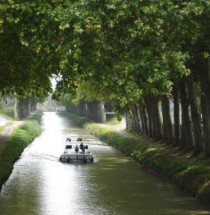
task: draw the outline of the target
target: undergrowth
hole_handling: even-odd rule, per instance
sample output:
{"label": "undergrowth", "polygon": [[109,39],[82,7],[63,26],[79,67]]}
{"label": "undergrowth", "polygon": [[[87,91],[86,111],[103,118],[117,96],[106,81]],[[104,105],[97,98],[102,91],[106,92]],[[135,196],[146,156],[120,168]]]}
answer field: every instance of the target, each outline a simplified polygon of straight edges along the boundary
{"label": "undergrowth", "polygon": [[12,124],[12,122],[9,122],[5,124],[6,125],[0,126],[0,132],[1,132],[8,126]]}
{"label": "undergrowth", "polygon": [[1,109],[0,114],[1,116],[9,120],[15,120],[14,113],[12,115],[12,111],[9,110],[9,111],[4,110],[3,112]]}
{"label": "undergrowth", "polygon": [[105,124],[111,125],[115,125],[120,123],[120,122],[115,115],[114,117],[110,117],[106,122]]}
{"label": "undergrowth", "polygon": [[38,122],[39,123],[41,123],[41,119],[42,119],[43,112],[39,110],[35,111],[37,112],[34,112],[32,116],[30,116],[28,120],[34,120]]}

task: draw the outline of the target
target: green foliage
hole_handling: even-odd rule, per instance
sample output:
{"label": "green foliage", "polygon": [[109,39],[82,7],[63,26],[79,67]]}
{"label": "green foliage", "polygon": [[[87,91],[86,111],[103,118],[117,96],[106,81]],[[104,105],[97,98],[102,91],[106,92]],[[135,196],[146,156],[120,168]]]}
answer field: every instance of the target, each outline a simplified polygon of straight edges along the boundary
{"label": "green foliage", "polygon": [[33,0],[29,1],[3,1],[0,6],[1,11],[0,28],[0,44],[1,52],[0,56],[2,60],[0,64],[1,78],[0,76],[1,91],[5,92],[10,91],[29,96],[35,95],[40,96],[46,95],[46,92],[50,91],[50,77],[57,74],[59,82],[54,97],[59,98],[62,92],[73,95],[73,101],[77,104],[83,99],[90,101],[96,99],[105,101],[114,100],[122,107],[129,109],[130,105],[137,101],[143,101],[143,96],[147,93],[157,95],[170,94],[174,81],[190,74],[187,64],[199,56],[204,59],[208,58],[210,46],[209,39],[209,28],[205,28],[209,18],[210,5],[205,1],[192,1],[186,2],[169,0],[165,1],[138,1],[108,0],[105,4],[103,0],[95,1],[65,1],[55,0],[37,1]]}
{"label": "green foliage", "polygon": [[14,120],[14,108],[5,108],[7,109],[2,109],[4,110],[0,111],[0,115],[6,118],[6,119],[13,120]]}
{"label": "green foliage", "polygon": [[[44,19],[40,12],[45,9],[39,5],[39,2],[31,1],[30,2],[24,1],[4,1],[0,3],[0,45],[1,51],[0,56],[1,60],[0,67],[1,74],[0,81],[0,90],[3,94],[11,92],[23,96],[29,96],[36,95],[41,96],[46,95],[46,91],[50,91],[50,78],[49,65],[52,66],[49,62],[47,58],[44,58],[45,53],[44,49],[41,56],[38,52],[39,48],[39,34],[43,26]],[[39,23],[39,28],[37,27],[37,23]],[[50,42],[45,41],[46,44]]]}
{"label": "green foliage", "polygon": [[34,120],[38,122],[40,125],[42,117],[43,113],[44,112],[37,110],[39,111],[34,112],[33,115],[28,119],[30,120]]}
{"label": "green foliage", "polygon": [[[55,10],[53,17],[58,22],[59,26],[58,34],[62,39],[62,44],[59,44],[58,51],[62,56],[60,62],[62,78],[58,84],[57,95],[59,91],[71,92],[75,99],[70,99],[77,103],[81,100],[91,101],[95,99],[104,100],[114,100],[122,107],[129,108],[131,104],[137,101],[143,101],[143,95],[148,94],[160,95],[163,94],[170,94],[174,81],[184,76],[188,76],[190,72],[186,65],[193,55],[191,48],[193,47],[200,47],[200,41],[199,37],[202,35],[208,35],[202,27],[204,22],[208,17],[209,4],[204,3],[198,4],[169,1],[158,2],[154,1],[126,2],[121,0],[115,1],[110,0],[105,4],[101,1],[71,2],[71,5],[65,3]],[[209,44],[207,50],[205,50],[205,57],[209,52]],[[68,15],[64,14],[66,10],[72,11]],[[197,54],[199,49],[195,48]]]}
{"label": "green foliage", "polygon": [[9,122],[4,125],[5,126],[0,126],[0,132],[2,132],[5,128],[11,124],[13,123]]}
{"label": "green foliage", "polygon": [[189,191],[195,196],[197,195],[199,191],[204,185],[207,179],[208,180],[209,180],[210,174],[209,169],[206,167],[194,164],[194,165],[189,166],[184,170],[178,173],[175,177],[176,181],[179,185],[180,186]]}
{"label": "green foliage", "polygon": [[14,107],[10,107],[8,108],[4,108],[0,113],[0,114],[8,119],[13,120],[14,120],[15,116],[14,115]]}
{"label": "green foliage", "polygon": [[200,189],[198,195],[199,199],[207,205],[209,204],[210,200],[210,183],[209,176],[207,180],[205,180],[206,182]]}
{"label": "green foliage", "polygon": [[25,121],[24,124],[19,128],[26,131],[27,131],[32,139],[33,139],[41,133],[41,129],[37,121],[35,120],[33,121]]}
{"label": "green foliage", "polygon": [[121,122],[116,118],[118,117],[113,117],[109,118],[106,122],[106,124],[113,125],[119,124]]}
{"label": "green foliage", "polygon": [[83,127],[88,123],[91,121],[89,120],[88,119],[84,117],[80,117],[74,114],[70,114],[70,113],[63,112],[62,114],[69,118],[74,122],[76,122],[74,123],[81,127]]}

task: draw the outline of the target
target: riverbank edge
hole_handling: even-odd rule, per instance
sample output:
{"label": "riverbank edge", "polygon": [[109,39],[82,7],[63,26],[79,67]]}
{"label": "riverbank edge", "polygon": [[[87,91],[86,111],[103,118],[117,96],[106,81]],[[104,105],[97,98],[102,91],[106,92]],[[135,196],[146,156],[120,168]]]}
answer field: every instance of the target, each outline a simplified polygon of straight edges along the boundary
{"label": "riverbank edge", "polygon": [[0,192],[1,190],[3,185],[7,180],[12,172],[14,163],[18,160],[24,149],[37,137],[41,134],[41,125],[40,127],[42,115],[43,113],[39,111],[36,111],[35,113],[20,126],[18,127],[13,131],[11,136],[5,145],[0,148]]}
{"label": "riverbank edge", "polygon": [[196,162],[180,159],[169,154],[157,148],[153,145],[146,143],[141,142],[138,138],[132,137],[126,137],[119,133],[109,128],[102,128],[99,124],[91,122],[87,118],[78,116],[74,114],[66,113],[62,113],[69,118],[78,126],[82,127],[88,130],[90,133],[109,145],[114,147],[121,151],[126,155],[131,157],[141,164],[167,179],[172,183],[177,186],[190,195],[196,198],[204,205],[210,208],[210,170],[208,167]]}

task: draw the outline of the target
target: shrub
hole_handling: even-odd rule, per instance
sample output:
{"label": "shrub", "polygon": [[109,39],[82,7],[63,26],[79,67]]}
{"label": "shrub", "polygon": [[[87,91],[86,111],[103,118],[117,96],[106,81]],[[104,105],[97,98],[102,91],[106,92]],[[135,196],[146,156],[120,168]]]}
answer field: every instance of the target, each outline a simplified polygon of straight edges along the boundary
{"label": "shrub", "polygon": [[72,120],[75,124],[81,127],[82,127],[86,126],[84,125],[90,122],[90,120],[86,119],[88,118],[77,116],[77,115],[65,112],[62,112],[62,116],[63,115],[67,117]]}
{"label": "shrub", "polygon": [[29,120],[36,120],[40,125],[42,117],[43,113],[42,111],[38,110],[39,111],[35,111],[31,117],[29,117]]}
{"label": "shrub", "polygon": [[41,133],[41,128],[38,123],[37,121],[25,121],[23,125],[20,126],[21,129],[27,131],[29,134],[31,138],[35,138],[37,136]]}
{"label": "shrub", "polygon": [[109,116],[107,121],[106,124],[110,125],[114,125],[119,124],[120,121],[118,120],[116,116],[114,116],[110,115],[112,116],[107,115]]}
{"label": "shrub", "polygon": [[201,202],[206,203],[204,204],[209,205],[210,203],[210,180],[208,180],[200,189],[198,193],[198,198],[199,198]]}

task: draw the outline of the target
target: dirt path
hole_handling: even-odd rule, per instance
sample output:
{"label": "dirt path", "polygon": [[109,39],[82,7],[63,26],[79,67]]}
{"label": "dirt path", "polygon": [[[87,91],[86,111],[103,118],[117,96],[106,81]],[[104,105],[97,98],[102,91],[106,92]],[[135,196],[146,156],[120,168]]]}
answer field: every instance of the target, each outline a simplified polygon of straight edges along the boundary
{"label": "dirt path", "polygon": [[129,137],[135,137],[135,136],[125,130],[126,126],[125,123],[125,119],[124,119],[118,124],[113,125],[105,124],[99,124],[101,127],[111,129],[119,133],[124,136]]}
{"label": "dirt path", "polygon": [[0,147],[6,143],[10,137],[15,128],[16,128],[22,124],[23,124],[23,121],[10,121],[12,122],[8,124],[8,127],[7,125],[1,133],[0,131]]}
{"label": "dirt path", "polygon": [[171,145],[165,143],[161,140],[162,141],[157,141],[151,138],[142,136],[140,135],[130,133],[125,130],[125,123],[122,122],[116,125],[100,124],[98,124],[102,127],[111,129],[114,131],[115,131],[124,136],[129,137],[135,138],[139,140],[139,142],[150,144],[152,146],[162,151],[163,151],[173,157],[177,158],[181,160],[187,160],[191,162],[196,162],[208,166],[210,165],[210,159],[208,158],[206,158],[201,155],[201,157],[193,156],[192,153],[188,153],[188,155],[185,151],[181,151],[177,146],[176,148]]}
{"label": "dirt path", "polygon": [[0,126],[4,126],[5,125],[9,122],[11,121],[7,119],[0,115]]}

